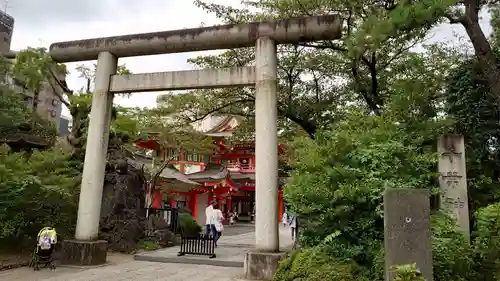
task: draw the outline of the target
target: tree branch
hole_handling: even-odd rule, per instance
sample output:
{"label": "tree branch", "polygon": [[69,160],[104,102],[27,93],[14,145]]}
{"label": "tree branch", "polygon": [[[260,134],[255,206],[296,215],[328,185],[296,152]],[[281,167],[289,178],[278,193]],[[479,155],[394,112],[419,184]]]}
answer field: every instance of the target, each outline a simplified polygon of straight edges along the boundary
{"label": "tree branch", "polygon": [[59,101],[65,105],[69,110],[70,106],[69,102],[66,101],[63,96],[59,94],[56,88],[50,80],[48,82],[52,89],[54,94],[58,97]]}
{"label": "tree branch", "polygon": [[317,129],[317,126],[310,122],[306,120],[304,120],[293,114],[287,111],[282,110],[278,109],[282,116],[288,119],[297,124],[303,129],[307,132],[311,139],[314,139],[314,135]]}
{"label": "tree branch", "polygon": [[375,97],[371,96],[369,92],[363,84],[363,82],[359,76],[358,70],[357,69],[355,65],[354,64],[351,68],[352,73],[355,80],[359,87],[358,89],[365,101],[368,106],[375,114],[380,115],[380,112],[379,107],[376,101],[375,102]]}
{"label": "tree branch", "polygon": [[240,103],[249,102],[254,102],[254,99],[241,99],[239,100],[233,101],[220,106],[212,109],[207,112],[201,116],[194,118],[189,118],[189,119],[191,123],[203,120],[204,119],[210,115],[219,111],[230,106]]}
{"label": "tree branch", "polygon": [[320,49],[330,49],[345,52],[347,52],[347,49],[343,47],[336,45],[331,42],[327,45],[322,45],[306,43],[299,43],[298,45],[300,46],[313,48]]}
{"label": "tree branch", "polygon": [[302,13],[306,14],[308,16],[314,16],[309,12],[308,8],[307,10],[306,8],[302,2],[303,1],[297,0],[297,3],[300,7],[302,11]]}
{"label": "tree branch", "polygon": [[452,13],[448,13],[444,16],[449,20],[450,24],[465,24],[466,20],[465,16],[464,15],[460,16],[456,16],[451,14]]}
{"label": "tree branch", "polygon": [[237,65],[241,67],[245,66],[244,65],[239,57],[239,56],[235,49],[230,49],[230,50],[233,54],[235,57],[237,61]]}

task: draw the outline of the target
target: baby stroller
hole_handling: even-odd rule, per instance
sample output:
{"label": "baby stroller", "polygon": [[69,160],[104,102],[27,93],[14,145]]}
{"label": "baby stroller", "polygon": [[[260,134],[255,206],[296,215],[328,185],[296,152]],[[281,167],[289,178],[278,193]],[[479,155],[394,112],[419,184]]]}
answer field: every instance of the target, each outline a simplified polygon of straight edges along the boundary
{"label": "baby stroller", "polygon": [[51,227],[44,227],[39,231],[37,238],[37,245],[34,251],[30,267],[31,265],[34,269],[36,271],[40,270],[40,264],[44,264],[44,267],[48,267],[51,269],[55,269],[56,267],[53,260],[53,255],[55,244],[57,244],[57,233],[55,229]]}

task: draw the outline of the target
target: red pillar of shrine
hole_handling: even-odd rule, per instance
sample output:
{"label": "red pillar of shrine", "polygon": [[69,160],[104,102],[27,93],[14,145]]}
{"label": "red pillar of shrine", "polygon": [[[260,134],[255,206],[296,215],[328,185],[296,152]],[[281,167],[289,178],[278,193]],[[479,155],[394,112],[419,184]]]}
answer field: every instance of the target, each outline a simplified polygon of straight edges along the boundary
{"label": "red pillar of shrine", "polygon": [[217,198],[217,203],[219,207],[220,210],[223,211],[222,206],[222,198],[218,197],[220,198]]}

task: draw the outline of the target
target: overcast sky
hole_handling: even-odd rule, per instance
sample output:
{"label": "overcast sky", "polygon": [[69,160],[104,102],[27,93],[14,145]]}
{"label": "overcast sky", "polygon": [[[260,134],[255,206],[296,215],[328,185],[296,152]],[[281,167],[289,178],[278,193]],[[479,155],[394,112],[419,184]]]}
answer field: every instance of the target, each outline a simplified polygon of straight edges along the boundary
{"label": "overcast sky", "polygon": [[[220,24],[214,15],[210,15],[193,5],[191,0],[35,0],[5,0],[0,2],[0,8],[15,18],[13,37],[11,48],[15,51],[29,47],[47,47],[54,42],[108,36],[198,27],[202,22],[206,25]],[[186,70],[190,68],[186,60],[201,53],[178,54],[150,56],[120,59],[119,64],[125,63],[130,70],[135,73],[181,70]],[[124,106],[130,106],[151,107],[155,105],[158,93],[138,93],[129,98],[116,98],[115,102]],[[458,26],[451,28],[448,24],[437,28],[432,40],[457,41],[456,34],[465,35],[462,27]],[[67,65],[70,72],[67,81],[71,89],[80,89],[85,83],[73,69],[81,63],[72,63]],[[213,0],[220,4],[239,4],[240,0]],[[485,18],[484,23],[489,22]]]}

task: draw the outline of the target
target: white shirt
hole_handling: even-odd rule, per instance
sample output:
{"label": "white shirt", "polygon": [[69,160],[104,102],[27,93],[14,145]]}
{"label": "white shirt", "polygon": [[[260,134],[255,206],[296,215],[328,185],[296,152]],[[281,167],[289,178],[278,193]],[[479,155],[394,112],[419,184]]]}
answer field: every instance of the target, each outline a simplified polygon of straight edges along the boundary
{"label": "white shirt", "polygon": [[290,220],[290,227],[291,227],[295,228],[296,226],[296,216],[292,216]]}
{"label": "white shirt", "polygon": [[216,209],[214,210],[213,211],[213,219],[216,230],[220,232],[223,230],[223,223],[222,225],[223,216],[222,212],[220,209]]}
{"label": "white shirt", "polygon": [[206,223],[204,224],[209,225],[214,224],[214,210],[212,205],[210,205],[205,209],[206,219]]}

